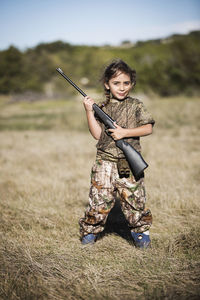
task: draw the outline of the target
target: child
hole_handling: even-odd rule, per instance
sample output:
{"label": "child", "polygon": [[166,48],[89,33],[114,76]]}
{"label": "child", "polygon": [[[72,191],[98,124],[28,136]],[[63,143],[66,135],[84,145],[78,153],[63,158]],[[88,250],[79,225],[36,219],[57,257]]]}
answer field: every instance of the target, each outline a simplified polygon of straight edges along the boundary
{"label": "child", "polygon": [[86,210],[84,218],[79,220],[82,244],[95,243],[99,233],[103,232],[108,215],[114,205],[117,192],[119,196],[122,210],[127,220],[135,246],[142,248],[146,248],[150,246],[149,229],[152,223],[152,216],[150,210],[145,208],[146,197],[144,183],[144,175],[136,181],[132,174],[121,150],[115,146],[115,141],[123,138],[134,147],[137,151],[141,151],[140,142],[140,137],[148,135],[152,133],[152,128],[155,122],[147,111],[142,102],[135,98],[130,98],[129,93],[136,83],[136,72],[129,67],[126,63],[121,60],[115,60],[106,68],[102,78],[106,97],[106,101],[101,104],[101,107],[115,122],[116,129],[110,129],[105,131],[105,127],[99,120],[95,118],[92,107],[94,100],[87,95],[84,99],[84,103],[89,129],[91,134],[98,142],[96,146],[97,150],[96,160],[92,168],[91,177],[91,184],[89,198],[89,204]]}

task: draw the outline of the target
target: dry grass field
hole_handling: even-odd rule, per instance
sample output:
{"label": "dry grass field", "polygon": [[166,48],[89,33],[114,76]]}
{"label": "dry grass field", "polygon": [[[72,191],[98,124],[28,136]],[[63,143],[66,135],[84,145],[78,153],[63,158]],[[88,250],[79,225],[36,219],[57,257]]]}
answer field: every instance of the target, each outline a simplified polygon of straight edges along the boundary
{"label": "dry grass field", "polygon": [[83,214],[88,200],[90,169],[95,156],[95,142],[88,133],[84,110],[80,101],[44,101],[29,103],[23,102],[11,103],[8,98],[0,98],[0,275],[0,299],[9,300],[47,300],[80,299],[84,300],[103,299],[111,300],[158,299],[199,299],[200,291],[200,252],[199,245],[200,225],[199,221],[200,169],[199,160],[200,138],[200,99],[183,97],[164,99],[143,97],[141,98],[157,120],[153,135],[142,138],[143,155],[149,166],[146,172],[146,187],[148,199],[147,205],[152,211],[154,220],[151,232],[152,248],[144,251],[135,248],[130,241],[129,233],[118,203],[111,212],[107,223],[105,235],[92,246],[82,246],[80,242],[78,220]]}

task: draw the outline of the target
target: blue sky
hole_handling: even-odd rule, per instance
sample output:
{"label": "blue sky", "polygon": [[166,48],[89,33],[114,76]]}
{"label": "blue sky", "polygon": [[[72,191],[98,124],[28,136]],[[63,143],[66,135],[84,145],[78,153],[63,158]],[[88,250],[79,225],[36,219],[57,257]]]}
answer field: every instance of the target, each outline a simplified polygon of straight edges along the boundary
{"label": "blue sky", "polygon": [[134,42],[141,40],[153,39],[167,36],[174,33],[187,33],[190,31],[200,29],[200,0],[133,0],[82,0],[11,0],[0,0],[0,26],[1,30],[0,39],[0,50],[5,49],[13,45],[23,50],[29,47],[33,47],[42,42],[51,42],[59,40],[73,44],[100,45],[110,44],[111,45],[119,45],[122,41],[127,40]]}

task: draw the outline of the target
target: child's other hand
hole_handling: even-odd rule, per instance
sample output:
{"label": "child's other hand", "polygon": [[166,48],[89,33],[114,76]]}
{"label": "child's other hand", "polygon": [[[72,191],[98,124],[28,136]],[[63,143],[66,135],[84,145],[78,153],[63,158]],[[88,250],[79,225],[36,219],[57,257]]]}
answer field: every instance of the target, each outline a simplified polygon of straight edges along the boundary
{"label": "child's other hand", "polygon": [[118,140],[124,138],[125,136],[125,129],[121,127],[114,122],[114,124],[116,128],[114,129],[108,129],[109,132],[111,132],[111,136],[114,140]]}
{"label": "child's other hand", "polygon": [[87,95],[84,99],[83,103],[86,111],[92,111],[93,110],[92,105],[94,104],[94,100],[90,97],[88,96]]}

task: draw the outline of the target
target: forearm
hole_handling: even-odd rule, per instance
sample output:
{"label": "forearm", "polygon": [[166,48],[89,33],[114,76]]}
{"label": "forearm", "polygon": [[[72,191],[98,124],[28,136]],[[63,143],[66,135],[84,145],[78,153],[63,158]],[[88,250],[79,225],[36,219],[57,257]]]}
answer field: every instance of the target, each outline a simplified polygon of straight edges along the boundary
{"label": "forearm", "polygon": [[93,111],[89,110],[87,110],[86,113],[88,125],[91,135],[97,140],[99,140],[101,135],[101,131],[102,131],[100,126],[94,116],[94,115]]}
{"label": "forearm", "polygon": [[92,136],[97,140],[99,140],[101,135],[101,131],[102,131],[100,126],[95,118],[93,111],[93,107],[94,101],[91,97],[87,96],[84,99],[83,103],[85,108],[87,120],[89,129]]}
{"label": "forearm", "polygon": [[109,129],[109,130],[111,133],[111,135],[114,140],[118,140],[124,138],[135,137],[139,137],[148,135],[152,133],[152,124],[147,124],[139,127],[133,128],[123,128],[119,126],[115,123],[116,129]]}
{"label": "forearm", "polygon": [[133,137],[137,137],[146,136],[152,134],[152,124],[147,124],[139,127],[133,128],[125,128],[124,131],[124,137],[126,138]]}

